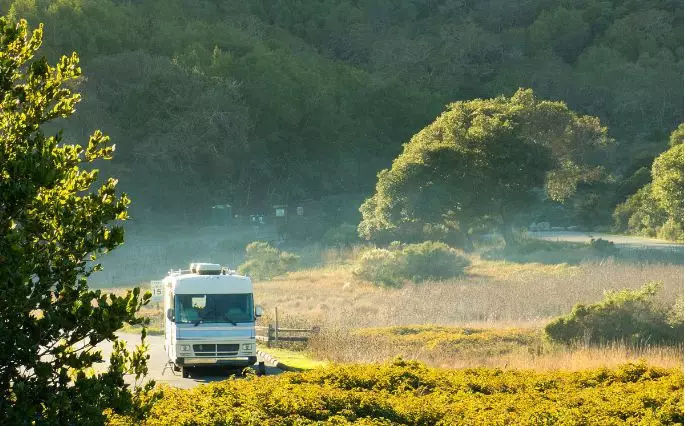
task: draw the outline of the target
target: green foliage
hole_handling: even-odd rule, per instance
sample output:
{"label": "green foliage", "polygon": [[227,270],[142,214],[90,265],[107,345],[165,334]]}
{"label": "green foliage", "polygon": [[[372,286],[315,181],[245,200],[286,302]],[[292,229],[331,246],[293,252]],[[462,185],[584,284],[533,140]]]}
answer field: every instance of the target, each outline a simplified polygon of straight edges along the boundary
{"label": "green foliage", "polygon": [[359,241],[357,231],[357,227],[350,224],[344,223],[329,229],[324,234],[322,239],[324,244],[328,246],[335,246],[340,247],[352,245]]}
{"label": "green foliage", "polygon": [[406,263],[402,274],[415,282],[419,282],[427,280],[438,280],[452,278],[458,276],[463,275],[465,268],[470,265],[470,261],[459,252],[443,243],[439,242],[426,241],[422,243],[405,245],[401,250],[402,255]]}
{"label": "green foliage", "polygon": [[618,205],[613,214],[615,224],[614,229],[617,231],[628,231],[629,233],[648,236],[652,237],[656,236],[656,231],[666,219],[666,214],[663,210],[659,208],[653,197],[650,183],[641,188],[623,203]]}
{"label": "green foliage", "polygon": [[400,272],[403,266],[403,258],[399,252],[381,248],[373,248],[368,250],[363,251],[355,262],[354,274],[358,277],[373,283],[389,286],[397,286],[401,285],[402,279]]}
{"label": "green foliage", "polygon": [[[414,425],[495,424],[619,424],[627,421],[648,424],[677,424],[683,421],[683,375],[680,369],[669,370],[647,366],[643,363],[626,364],[614,369],[604,368],[579,372],[543,372],[506,370],[482,368],[453,370],[429,368],[419,363],[398,359],[391,363],[367,365],[336,365],[303,373],[217,382],[187,390],[164,387],[164,398],[155,405],[145,425],[288,424],[399,424]],[[113,422],[126,424],[129,419],[113,418]]]}
{"label": "green foliage", "polygon": [[[123,296],[88,289],[87,278],[102,267],[95,262],[99,255],[114,249],[123,242],[123,230],[117,223],[127,218],[128,197],[115,195],[116,179],[109,178],[97,186],[98,170],[93,168],[93,162],[111,159],[114,147],[100,131],[93,132],[85,147],[63,139],[61,132],[46,137],[43,127],[54,119],[71,117],[81,97],[69,88],[82,76],[77,55],[63,56],[54,67],[44,59],[33,59],[43,39],[42,26],[31,32],[25,20],[16,23],[4,17],[0,19],[0,184],[0,322],[0,410],[5,424],[96,424],[103,421],[103,410],[109,409],[116,413],[132,413],[143,390],[139,383],[147,372],[147,357],[144,331],[141,345],[131,351],[113,334],[124,325],[144,325],[146,321],[135,314],[149,301],[149,293],[142,295],[137,287]],[[92,367],[103,360],[102,353],[93,349],[104,340],[113,342],[113,351],[106,371],[93,372]],[[131,389],[123,382],[125,373],[136,377],[136,385]]]}
{"label": "green foliage", "polygon": [[276,276],[283,274],[294,269],[299,260],[299,256],[273,247],[267,242],[256,241],[249,244],[246,248],[245,262],[238,267],[238,272],[259,280],[269,280]]}
{"label": "green foliage", "polygon": [[672,147],[679,145],[683,145],[685,136],[684,133],[684,125],[682,122],[671,134],[669,138],[669,146]]}
{"label": "green foliage", "polygon": [[484,98],[513,93],[520,87],[531,87],[544,99],[563,99],[573,110],[599,117],[621,144],[610,164],[613,173],[624,174],[649,162],[663,149],[659,141],[683,115],[682,66],[682,6],[679,2],[597,1],[553,2],[547,0],[467,2],[444,1],[378,2],[339,0],[304,2],[223,0],[55,1],[3,0],[1,12],[45,22],[51,36],[45,40],[47,58],[57,59],[62,51],[81,51],[90,78],[81,85],[86,98],[73,122],[66,124],[66,135],[81,135],[82,130],[102,126],[119,141],[117,158],[105,167],[121,177],[121,184],[136,201],[134,213],[140,220],[146,211],[178,217],[179,210],[203,210],[212,204],[229,202],[253,212],[277,202],[342,193],[369,194],[373,189],[376,173],[399,154],[401,143],[439,114],[444,105],[455,100]]}
{"label": "green foliage", "polygon": [[652,191],[654,199],[670,218],[679,223],[683,223],[683,144],[681,143],[672,147],[655,159],[652,168]]}
{"label": "green foliage", "polygon": [[619,341],[638,344],[657,343],[683,343],[683,320],[681,315],[679,319],[674,319],[670,314],[669,310],[660,305],[655,299],[657,292],[662,284],[656,283],[649,283],[637,290],[625,290],[608,293],[602,301],[591,305],[577,304],[568,315],[556,319],[548,324],[545,328],[545,332],[552,340],[565,343],[570,343],[583,341],[593,344],[609,343]]}
{"label": "green foliage", "polygon": [[651,181],[651,170],[647,167],[641,167],[633,173],[630,177],[621,181],[619,185],[617,186],[615,195],[617,199],[622,201],[628,199],[629,197]]}
{"label": "green foliage", "polygon": [[657,238],[672,241],[683,241],[683,222],[677,222],[673,217],[667,219],[661,227],[659,227],[656,234]]}
{"label": "green foliage", "polygon": [[677,241],[682,241],[683,233],[683,124],[671,133],[669,141],[670,148],[657,157],[652,164],[651,175],[651,182],[641,188],[624,202],[617,206],[613,214],[616,231],[626,232]]}
{"label": "green foliage", "polygon": [[360,278],[374,283],[390,286],[401,286],[404,281],[409,280],[416,282],[420,282],[428,280],[439,280],[457,277],[463,274],[466,267],[470,265],[470,261],[459,253],[460,252],[440,242],[427,241],[423,243],[402,245],[398,243],[392,243],[388,249],[376,248],[363,251],[355,263],[354,274]]}
{"label": "green foliage", "polygon": [[424,224],[439,223],[465,234],[483,223],[499,225],[507,243],[512,241],[512,225],[522,213],[529,211],[531,203],[536,199],[535,190],[544,187],[551,200],[562,201],[574,194],[579,183],[601,180],[602,168],[597,164],[598,155],[609,143],[605,129],[595,117],[577,115],[562,102],[543,101],[536,98],[531,90],[521,89],[510,98],[505,97],[454,103],[432,123],[414,136],[393,163],[391,169],[379,173],[375,194],[361,205],[362,220],[358,229],[363,238],[373,240],[388,232],[401,235],[403,228]]}

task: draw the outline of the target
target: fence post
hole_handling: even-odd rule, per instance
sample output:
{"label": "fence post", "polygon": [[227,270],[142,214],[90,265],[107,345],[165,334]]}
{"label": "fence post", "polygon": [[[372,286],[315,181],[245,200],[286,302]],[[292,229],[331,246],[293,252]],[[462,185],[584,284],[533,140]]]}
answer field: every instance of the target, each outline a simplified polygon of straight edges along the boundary
{"label": "fence post", "polygon": [[274,338],[274,329],[271,323],[268,324],[267,339],[267,347],[271,347],[271,343]]}
{"label": "fence post", "polygon": [[279,333],[279,324],[278,313],[278,309],[279,308],[275,307],[275,341],[276,345],[278,345]]}

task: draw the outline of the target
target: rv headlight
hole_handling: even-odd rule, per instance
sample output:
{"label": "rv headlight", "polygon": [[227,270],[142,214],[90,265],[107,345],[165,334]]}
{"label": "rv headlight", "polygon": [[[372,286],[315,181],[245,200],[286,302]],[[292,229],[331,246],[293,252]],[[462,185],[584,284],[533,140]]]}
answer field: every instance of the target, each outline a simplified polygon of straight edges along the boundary
{"label": "rv headlight", "polygon": [[180,347],[181,351],[190,351],[190,345],[181,345]]}
{"label": "rv headlight", "polygon": [[253,344],[249,343],[247,344],[243,344],[243,346],[242,346],[244,351],[252,350],[253,346]]}

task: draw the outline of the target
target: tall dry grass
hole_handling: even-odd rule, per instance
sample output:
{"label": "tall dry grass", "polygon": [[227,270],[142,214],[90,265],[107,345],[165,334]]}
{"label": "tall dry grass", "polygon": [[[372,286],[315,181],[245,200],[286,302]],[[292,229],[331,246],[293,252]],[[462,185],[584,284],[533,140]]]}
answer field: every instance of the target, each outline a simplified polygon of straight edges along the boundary
{"label": "tall dry grass", "polygon": [[[627,288],[635,289],[650,281],[661,281],[664,285],[659,297],[664,303],[671,304],[683,298],[683,265],[613,263],[586,263],[576,266],[508,263],[499,261],[485,261],[474,256],[465,276],[455,280],[409,284],[399,289],[382,288],[355,279],[349,261],[356,253],[330,249],[323,257],[329,265],[290,273],[272,280],[255,283],[255,302],[262,305],[267,313],[261,323],[274,322],[274,309],[278,308],[280,325],[302,327],[319,325],[323,332],[311,342],[309,350],[317,357],[342,362],[377,362],[400,355],[409,359],[417,359],[440,367],[466,367],[487,366],[504,368],[571,369],[611,366],[642,358],[653,364],[668,367],[683,365],[682,347],[628,346],[620,344],[602,347],[522,346],[517,349],[499,353],[473,351],[466,353],[429,350],[421,346],[398,346],[390,342],[357,335],[355,331],[361,328],[427,324],[482,328],[521,328],[539,330],[552,318],[568,312],[576,303],[592,303],[601,299],[606,291]],[[161,325],[161,310],[157,305],[144,308],[143,314],[152,319],[153,327]]]}
{"label": "tall dry grass", "polygon": [[664,285],[660,298],[667,304],[683,297],[683,268],[677,265],[635,265],[612,263],[583,264],[579,266],[520,265],[501,262],[475,261],[467,276],[455,280],[409,284],[400,289],[384,289],[355,279],[348,264],[295,272],[273,280],[255,283],[255,299],[271,315],[277,306],[282,320],[331,327],[356,328],[361,327],[418,324],[434,324],[457,325],[474,322],[490,324],[520,324],[539,325],[552,317],[567,313],[575,304],[595,302],[601,299],[606,291],[627,288],[637,288],[650,281],[662,281]]}
{"label": "tall dry grass", "polygon": [[[683,361],[683,346],[633,345],[619,342],[601,346],[593,346],[581,344],[573,346],[554,344],[545,340],[540,330],[531,330],[531,335],[535,338],[517,345],[498,339],[474,344],[461,348],[458,343],[448,341],[438,345],[415,343],[404,343],[377,335],[361,334],[352,330],[337,329],[333,330],[328,329],[311,340],[308,350],[313,357],[341,363],[354,362],[374,363],[383,362],[399,356],[405,359],[421,361],[433,366],[445,368],[466,368],[487,367],[507,369],[564,370],[578,370],[602,367],[612,367],[629,362],[645,360],[651,365],[672,368],[682,367]],[[488,324],[492,326],[506,327],[508,324]]]}
{"label": "tall dry grass", "polygon": [[340,362],[376,362],[399,356],[420,360],[439,367],[473,367],[484,366],[504,368],[563,369],[581,369],[615,365],[644,358],[651,364],[667,367],[681,366],[683,362],[682,347],[636,346],[617,344],[603,347],[525,346],[503,353],[459,353],[430,350],[420,346],[398,346],[394,343],[355,334],[359,328],[421,324],[465,326],[481,328],[524,328],[540,330],[551,318],[567,313],[575,304],[596,302],[601,299],[606,291],[627,288],[637,288],[650,281],[661,281],[665,284],[659,297],[663,303],[670,304],[683,299],[683,268],[679,265],[605,263],[588,263],[577,266],[505,263],[475,260],[466,277],[442,282],[428,282],[417,285],[409,284],[400,289],[384,289],[355,279],[348,264],[291,273],[271,281],[255,283],[255,298],[267,311],[265,322],[273,321],[274,308],[278,307],[281,325],[304,326],[319,325],[324,331],[311,342],[309,350],[314,356]]}

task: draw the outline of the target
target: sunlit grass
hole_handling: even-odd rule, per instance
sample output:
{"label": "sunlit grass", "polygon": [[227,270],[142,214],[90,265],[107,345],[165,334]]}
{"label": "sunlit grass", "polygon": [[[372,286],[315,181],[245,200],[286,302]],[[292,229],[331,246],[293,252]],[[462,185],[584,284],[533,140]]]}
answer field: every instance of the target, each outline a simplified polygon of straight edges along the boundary
{"label": "sunlit grass", "polygon": [[[556,346],[544,341],[541,330],[550,319],[566,313],[577,303],[593,303],[602,299],[606,291],[627,288],[635,289],[650,281],[662,281],[665,285],[658,297],[663,303],[672,304],[683,297],[683,265],[620,263],[616,262],[584,263],[579,265],[528,263],[484,260],[474,255],[465,276],[450,280],[407,285],[398,289],[381,288],[357,279],[352,273],[351,252],[342,250],[328,253],[329,264],[288,273],[272,280],[255,282],[255,302],[265,308],[266,315],[259,321],[263,325],[274,322],[277,307],[281,327],[321,327],[322,333],[313,339],[307,353],[316,359],[346,362],[364,361],[375,362],[399,356],[425,361],[434,366],[455,367],[493,366],[502,368],[567,369],[609,366],[643,358],[652,364],[670,367],[682,365],[682,349],[675,347],[633,347],[619,344],[601,347],[576,347]],[[157,303],[143,308],[141,314],[151,319],[151,329],[162,333],[162,309]],[[411,329],[421,331],[413,334],[397,332]],[[466,329],[487,331],[465,334]]]}
{"label": "sunlit grass", "polygon": [[518,263],[503,261],[499,261],[483,260],[476,256],[472,256],[472,266],[467,268],[467,273],[472,277],[486,277],[498,280],[504,280],[511,279],[514,275],[518,278],[532,277],[533,278],[540,278],[540,276],[550,275],[573,274],[580,271],[580,266],[572,266],[566,263],[556,264],[528,263]]}
{"label": "sunlit grass", "polygon": [[315,359],[308,355],[308,353],[304,351],[297,351],[286,349],[273,347],[269,348],[260,345],[258,349],[276,358],[281,363],[289,367],[299,370],[308,370],[327,366],[329,362]]}
{"label": "sunlit grass", "polygon": [[400,356],[406,359],[419,360],[438,367],[451,368],[493,367],[506,369],[563,370],[579,370],[602,367],[613,367],[624,363],[645,360],[648,364],[670,368],[680,368],[683,362],[682,345],[670,346],[630,345],[619,342],[602,346],[576,345],[567,346],[547,341],[541,329],[529,328],[510,328],[508,324],[489,324],[494,328],[470,327],[453,327],[422,325],[418,326],[387,327],[353,330],[329,330],[312,340],[309,351],[314,357],[339,362],[382,362]]}

